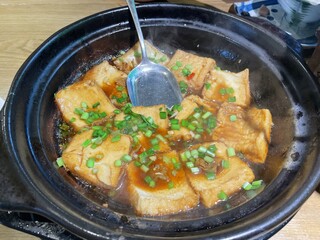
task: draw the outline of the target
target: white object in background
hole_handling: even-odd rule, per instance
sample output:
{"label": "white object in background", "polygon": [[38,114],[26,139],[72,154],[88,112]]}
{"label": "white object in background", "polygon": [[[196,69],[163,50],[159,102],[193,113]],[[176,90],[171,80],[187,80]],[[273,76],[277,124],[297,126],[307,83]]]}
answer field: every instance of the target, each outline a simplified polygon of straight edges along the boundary
{"label": "white object in background", "polygon": [[4,104],[4,101],[1,97],[0,99],[0,110],[1,110]]}
{"label": "white object in background", "polygon": [[289,22],[299,24],[299,22],[308,23],[314,23],[320,21],[320,0],[278,0],[278,2],[286,13],[287,15],[287,19]]}

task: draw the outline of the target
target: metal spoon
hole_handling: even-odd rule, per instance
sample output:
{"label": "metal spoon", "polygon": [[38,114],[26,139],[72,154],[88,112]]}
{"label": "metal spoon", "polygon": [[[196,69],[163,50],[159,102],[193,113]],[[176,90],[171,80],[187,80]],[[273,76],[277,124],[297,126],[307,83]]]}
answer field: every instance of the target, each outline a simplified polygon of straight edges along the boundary
{"label": "metal spoon", "polygon": [[144,39],[139,22],[135,4],[134,0],[126,0],[131,13],[137,32],[140,43],[141,48],[142,60],[140,64],[131,71],[128,75],[127,81],[127,85],[129,96],[131,101],[134,106],[149,106],[161,104],[166,104],[170,108],[175,104],[179,104],[182,100],[181,92],[177,81],[172,73],[168,69],[161,65],[152,62],[148,59],[145,46]]}

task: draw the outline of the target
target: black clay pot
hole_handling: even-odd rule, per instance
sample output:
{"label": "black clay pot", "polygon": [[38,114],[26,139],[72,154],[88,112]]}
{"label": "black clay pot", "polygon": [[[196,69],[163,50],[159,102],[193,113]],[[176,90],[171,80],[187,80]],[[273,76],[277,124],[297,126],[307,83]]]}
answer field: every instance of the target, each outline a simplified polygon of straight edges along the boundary
{"label": "black clay pot", "polygon": [[132,46],[138,40],[127,8],[121,8],[99,13],[79,21],[61,30],[46,41],[31,55],[18,72],[14,80],[4,107],[1,112],[1,151],[0,162],[1,196],[0,209],[4,211],[25,211],[39,214],[62,226],[77,236],[89,239],[131,238],[160,239],[164,238],[175,239],[227,238],[232,239],[267,238],[284,225],[298,210],[315,189],[320,180],[319,133],[320,120],[319,113],[320,104],[319,85],[297,52],[300,48],[293,39],[269,25],[262,26],[243,19],[213,10],[194,6],[162,3],[137,6],[145,37],[169,54],[178,48],[216,59],[218,66],[231,71],[239,71],[249,67],[252,98],[257,106],[267,108],[272,112],[274,124],[270,149],[265,169],[261,174],[267,184],[266,188],[251,200],[224,211],[216,211],[212,209],[200,209],[199,211],[158,218],[138,217],[115,204],[107,208],[101,207],[102,197],[87,186],[76,184],[70,177],[54,167],[53,162],[58,156],[57,142],[54,131],[57,120],[57,110],[53,100],[54,93],[60,88],[74,81],[84,72],[96,63]]}

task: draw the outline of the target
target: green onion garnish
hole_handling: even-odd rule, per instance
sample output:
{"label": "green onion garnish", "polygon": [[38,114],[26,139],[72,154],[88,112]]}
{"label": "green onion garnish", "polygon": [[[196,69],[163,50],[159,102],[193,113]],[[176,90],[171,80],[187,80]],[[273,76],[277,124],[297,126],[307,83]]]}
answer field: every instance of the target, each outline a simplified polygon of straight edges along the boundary
{"label": "green onion garnish", "polygon": [[159,113],[160,119],[166,119],[167,117],[167,113],[165,112],[161,112]]}
{"label": "green onion garnish", "polygon": [[170,189],[174,188],[174,184],[171,180],[168,184],[168,188]]}
{"label": "green onion garnish", "polygon": [[236,102],[236,97],[234,95],[233,97],[229,97],[228,100],[228,102]]}
{"label": "green onion garnish", "polygon": [[227,148],[227,153],[229,157],[231,157],[236,156],[235,149],[231,147]]}
{"label": "green onion garnish", "polygon": [[228,169],[230,166],[230,161],[228,160],[223,159],[221,163],[223,168],[226,169]]}
{"label": "green onion garnish", "polygon": [[82,144],[83,147],[87,147],[91,144],[91,140],[90,139],[86,139],[88,140],[85,140]]}
{"label": "green onion garnish", "polygon": [[206,172],[205,174],[207,179],[210,180],[214,180],[216,178],[216,174],[213,172]]}
{"label": "green onion garnish", "polygon": [[63,161],[62,157],[60,157],[56,159],[56,162],[59,168],[65,165],[64,163],[64,159]]}
{"label": "green onion garnish", "polygon": [[218,198],[223,201],[224,201],[228,200],[228,196],[222,189],[218,194]]}
{"label": "green onion garnish", "polygon": [[121,136],[122,135],[118,134],[116,135],[111,138],[111,142],[116,142],[120,141],[121,137]]}
{"label": "green onion garnish", "polygon": [[233,122],[237,120],[237,116],[235,115],[230,115],[229,119],[231,119],[229,120]]}
{"label": "green onion garnish", "polygon": [[93,104],[92,107],[93,108],[97,108],[100,104],[100,102],[97,102]]}
{"label": "green onion garnish", "polygon": [[88,158],[86,162],[86,166],[89,168],[93,168],[95,163],[95,158],[91,157],[89,158]]}
{"label": "green onion garnish", "polygon": [[121,167],[122,165],[122,161],[119,159],[114,161],[114,166],[117,167]]}

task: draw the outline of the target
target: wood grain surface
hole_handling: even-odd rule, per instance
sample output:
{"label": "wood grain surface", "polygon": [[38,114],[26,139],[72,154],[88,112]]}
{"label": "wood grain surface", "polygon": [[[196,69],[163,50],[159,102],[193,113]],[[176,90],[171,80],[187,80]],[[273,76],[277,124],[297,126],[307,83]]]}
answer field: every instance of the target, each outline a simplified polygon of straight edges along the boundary
{"label": "wood grain surface", "polygon": [[[46,39],[55,32],[67,25],[75,21],[92,14],[108,9],[126,5],[125,0],[0,0],[0,97],[5,99],[9,91],[9,88],[14,77],[19,68],[31,53]],[[320,210],[320,195],[315,192],[301,208],[301,209],[291,221],[271,239],[274,240],[287,239],[285,240],[304,239],[313,240],[320,239],[320,220],[319,216]],[[38,239],[35,237],[0,225],[0,240],[8,239],[21,240],[25,240]],[[187,0],[183,2],[208,4],[216,7],[227,12],[231,4],[221,1],[207,0],[197,1]],[[171,2],[180,2],[182,1],[168,1]]]}

